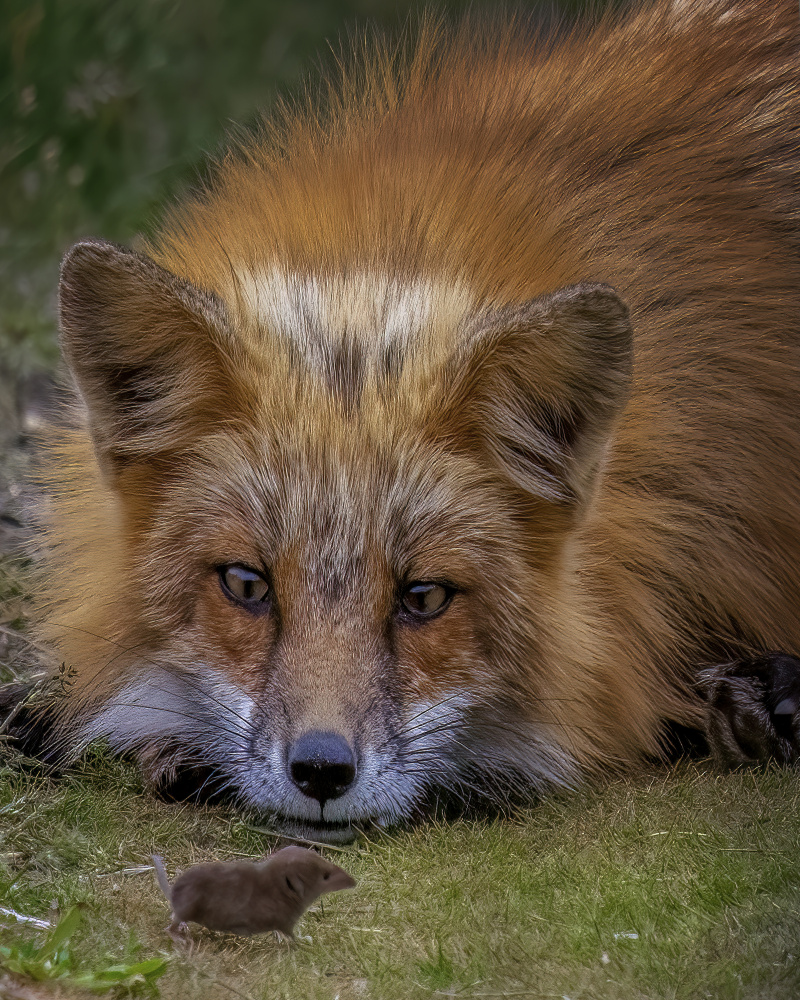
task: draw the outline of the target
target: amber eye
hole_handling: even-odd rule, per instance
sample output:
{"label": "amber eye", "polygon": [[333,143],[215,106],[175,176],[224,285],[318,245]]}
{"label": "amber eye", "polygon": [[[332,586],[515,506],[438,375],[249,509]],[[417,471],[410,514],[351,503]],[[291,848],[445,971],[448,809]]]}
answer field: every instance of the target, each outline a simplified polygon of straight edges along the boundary
{"label": "amber eye", "polygon": [[226,595],[251,610],[257,612],[264,610],[269,594],[269,585],[262,575],[242,565],[235,564],[221,567],[218,571],[222,588]]}
{"label": "amber eye", "polygon": [[453,593],[453,589],[443,584],[433,582],[419,581],[411,584],[402,592],[401,599],[403,609],[410,614],[417,618],[425,618],[434,616],[445,608],[451,600]]}

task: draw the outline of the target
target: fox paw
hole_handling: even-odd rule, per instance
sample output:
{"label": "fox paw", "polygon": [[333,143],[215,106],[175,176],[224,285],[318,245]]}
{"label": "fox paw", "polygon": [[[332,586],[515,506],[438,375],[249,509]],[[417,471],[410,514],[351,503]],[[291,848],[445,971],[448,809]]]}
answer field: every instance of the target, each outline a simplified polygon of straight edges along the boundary
{"label": "fox paw", "polygon": [[800,659],[782,653],[767,653],[748,659],[704,669],[699,676],[700,686],[706,697],[706,735],[714,757],[722,766],[731,767],[773,759],[784,764],[796,763],[800,757]]}

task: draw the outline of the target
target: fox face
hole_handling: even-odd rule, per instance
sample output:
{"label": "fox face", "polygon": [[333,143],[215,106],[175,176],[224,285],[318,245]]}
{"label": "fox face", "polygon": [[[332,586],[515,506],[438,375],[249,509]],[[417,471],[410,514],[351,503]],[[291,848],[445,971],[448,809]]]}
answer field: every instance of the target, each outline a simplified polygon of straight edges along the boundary
{"label": "fox face", "polygon": [[[193,288],[145,258],[97,242],[74,248],[61,275],[64,343],[92,431],[98,476],[125,540],[125,577],[108,585],[126,590],[112,630],[114,646],[80,677],[73,695],[82,742],[102,735],[117,749],[137,752],[153,778],[201,764],[247,805],[276,815],[284,825],[326,836],[350,835],[353,827],[405,818],[433,793],[502,804],[521,791],[570,783],[578,770],[555,684],[529,665],[540,662],[559,540],[592,487],[606,436],[628,390],[631,333],[626,310],[612,289],[582,285],[513,310],[477,309],[463,289],[425,288],[425,308],[408,309],[422,292],[377,279],[273,277],[245,300],[232,303]],[[534,347],[541,356],[537,377],[551,376],[544,395],[518,363]],[[573,395],[556,381],[564,367],[585,385]]]}

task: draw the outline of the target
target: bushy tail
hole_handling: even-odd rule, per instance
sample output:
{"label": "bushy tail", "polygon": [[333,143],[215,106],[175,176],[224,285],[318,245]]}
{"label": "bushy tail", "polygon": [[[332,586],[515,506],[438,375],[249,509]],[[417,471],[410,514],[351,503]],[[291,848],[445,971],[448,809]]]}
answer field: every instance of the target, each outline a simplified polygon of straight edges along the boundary
{"label": "bushy tail", "polygon": [[158,855],[151,855],[155,868],[156,876],[161,889],[171,906],[171,887],[167,877],[163,862],[163,858]]}

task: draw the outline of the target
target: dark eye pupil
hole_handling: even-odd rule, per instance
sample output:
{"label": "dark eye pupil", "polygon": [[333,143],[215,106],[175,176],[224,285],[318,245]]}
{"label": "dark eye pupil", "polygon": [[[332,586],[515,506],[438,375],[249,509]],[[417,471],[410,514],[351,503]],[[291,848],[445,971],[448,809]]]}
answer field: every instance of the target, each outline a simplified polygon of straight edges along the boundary
{"label": "dark eye pupil", "polygon": [[243,566],[233,565],[224,567],[219,572],[224,589],[232,596],[238,600],[246,603],[255,604],[263,601],[268,594],[269,586],[261,575]]}
{"label": "dark eye pupil", "polygon": [[431,615],[438,611],[446,604],[450,595],[447,589],[440,584],[425,582],[417,582],[407,587],[402,596],[402,603],[406,610],[417,615]]}

